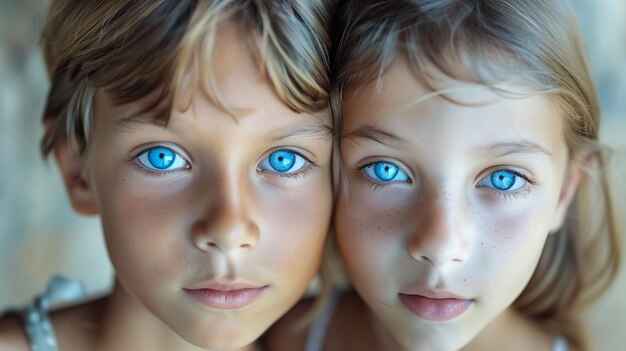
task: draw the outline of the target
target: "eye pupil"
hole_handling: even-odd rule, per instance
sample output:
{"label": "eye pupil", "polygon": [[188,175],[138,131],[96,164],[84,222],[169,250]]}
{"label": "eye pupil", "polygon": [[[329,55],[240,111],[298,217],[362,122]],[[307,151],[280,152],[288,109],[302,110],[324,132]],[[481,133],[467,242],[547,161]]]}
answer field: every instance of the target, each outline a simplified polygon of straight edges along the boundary
{"label": "eye pupil", "polygon": [[516,175],[510,172],[502,170],[495,172],[491,175],[491,179],[492,185],[496,188],[500,190],[507,190],[511,188],[515,183],[516,179]]}
{"label": "eye pupil", "polygon": [[169,168],[175,161],[177,155],[172,151],[162,147],[158,147],[160,148],[155,148],[148,151],[148,159],[151,165],[157,169],[162,170]]}
{"label": "eye pupil", "polygon": [[296,154],[292,152],[284,150],[279,150],[272,153],[269,157],[269,164],[275,171],[280,172],[286,172],[292,169],[296,162]]}
{"label": "eye pupil", "polygon": [[377,163],[374,167],[374,171],[376,175],[380,180],[384,181],[388,181],[393,180],[396,176],[399,170],[397,166],[387,163],[386,163],[380,162],[382,163]]}

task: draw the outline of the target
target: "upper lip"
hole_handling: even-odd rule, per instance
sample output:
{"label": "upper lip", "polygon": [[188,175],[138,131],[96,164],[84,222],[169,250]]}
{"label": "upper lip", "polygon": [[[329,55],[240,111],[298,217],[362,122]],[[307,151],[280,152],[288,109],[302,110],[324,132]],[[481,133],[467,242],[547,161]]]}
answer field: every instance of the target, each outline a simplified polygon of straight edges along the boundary
{"label": "upper lip", "polygon": [[232,291],[247,289],[255,289],[267,287],[267,285],[255,283],[239,280],[210,280],[198,283],[184,288],[187,290],[201,290],[206,289],[225,292]]}
{"label": "upper lip", "polygon": [[408,289],[404,291],[400,292],[400,294],[409,295],[418,295],[429,298],[434,299],[451,299],[468,300],[472,300],[472,299],[450,292],[443,290],[421,289]]}

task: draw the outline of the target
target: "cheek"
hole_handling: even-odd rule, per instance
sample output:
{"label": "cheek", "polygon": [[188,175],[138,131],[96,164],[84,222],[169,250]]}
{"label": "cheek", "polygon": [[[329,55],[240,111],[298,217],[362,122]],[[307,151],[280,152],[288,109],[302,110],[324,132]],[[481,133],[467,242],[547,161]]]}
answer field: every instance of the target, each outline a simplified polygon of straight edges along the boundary
{"label": "cheek", "polygon": [[190,201],[185,197],[189,181],[185,178],[172,179],[164,184],[164,178],[158,184],[156,177],[140,176],[131,171],[120,175],[107,175],[103,173],[97,184],[99,207],[109,255],[120,278],[125,281],[135,281],[143,285],[152,280],[177,274],[175,262],[183,262],[185,250],[181,247],[188,234],[182,231],[185,227],[184,211],[180,211],[181,208],[188,208]]}
{"label": "cheek", "polygon": [[366,240],[378,246],[384,246],[388,239],[406,231],[412,214],[415,210],[417,205],[411,203],[412,192],[401,189],[388,189],[380,190],[367,189],[356,184],[350,193],[341,194],[338,203],[338,210],[337,221],[340,225],[342,232],[349,231],[353,233],[350,237],[358,237],[359,241]]}
{"label": "cheek", "polygon": [[275,272],[288,272],[281,278],[292,280],[296,277],[302,277],[307,283],[318,267],[321,257],[322,247],[328,231],[332,207],[332,192],[330,181],[321,179],[310,182],[306,185],[293,190],[266,191],[255,200],[257,211],[255,217],[259,219],[263,256],[267,261],[266,266]]}
{"label": "cheek", "polygon": [[[473,256],[471,273],[468,280],[476,283],[475,288],[490,292],[488,294],[500,296],[498,301],[504,299],[509,305],[525,287],[535,269],[547,238],[552,213],[549,200],[544,197],[538,196],[517,206],[511,203],[506,211],[492,211],[488,213],[483,213],[478,221],[481,225],[475,228],[473,244],[475,248]],[[499,286],[499,289],[490,289],[495,286]]]}
{"label": "cheek", "polygon": [[495,209],[490,206],[488,211],[483,211],[482,218],[483,228],[479,228],[492,243],[501,249],[497,251],[502,256],[516,255],[535,256],[540,252],[547,237],[552,217],[555,211],[554,201],[540,193],[529,198],[501,205],[501,209]]}
{"label": "cheek", "polygon": [[401,259],[407,257],[407,249],[405,243],[406,234],[409,230],[411,214],[415,207],[409,204],[405,194],[391,191],[374,195],[358,191],[354,188],[351,194],[341,194],[338,200],[335,221],[336,236],[341,254],[348,272],[357,285],[370,284],[380,285],[381,281],[389,278],[389,272],[394,269],[393,264],[401,261]]}

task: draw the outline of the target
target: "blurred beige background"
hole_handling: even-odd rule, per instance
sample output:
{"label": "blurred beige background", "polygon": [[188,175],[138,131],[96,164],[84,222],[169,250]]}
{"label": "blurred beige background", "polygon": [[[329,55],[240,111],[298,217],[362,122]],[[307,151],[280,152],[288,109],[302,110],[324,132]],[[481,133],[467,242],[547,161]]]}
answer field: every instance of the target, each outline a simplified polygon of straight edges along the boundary
{"label": "blurred beige background", "polygon": [[[48,87],[44,66],[38,51],[37,43],[47,1],[41,0],[0,0],[0,174],[0,310],[25,303],[43,290],[50,276],[57,273],[82,280],[90,294],[106,293],[112,279],[112,271],[106,254],[97,219],[80,217],[72,212],[64,193],[61,181],[52,161],[43,161],[38,152],[38,145],[41,134],[40,117]],[[616,150],[613,164],[616,198],[621,200],[622,218],[626,218],[626,182],[621,181],[626,174],[626,0],[573,0],[579,16],[603,110],[602,139]],[[626,343],[626,299],[626,267],[621,272],[617,283],[601,301],[589,311],[586,319],[598,350],[623,350]]]}

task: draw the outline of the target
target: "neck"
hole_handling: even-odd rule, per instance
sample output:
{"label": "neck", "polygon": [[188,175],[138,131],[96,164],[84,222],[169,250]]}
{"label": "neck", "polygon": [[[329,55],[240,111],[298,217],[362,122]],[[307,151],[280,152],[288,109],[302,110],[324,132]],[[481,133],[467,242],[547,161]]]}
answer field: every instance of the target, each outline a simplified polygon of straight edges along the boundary
{"label": "neck", "polygon": [[[189,343],[179,336],[140,303],[130,296],[121,284],[116,280],[113,291],[103,306],[102,313],[102,319],[98,343],[103,351],[114,350],[141,350],[164,351],[174,350],[181,351],[198,351],[205,350]],[[254,345],[249,345],[240,349],[231,351],[254,351]]]}
{"label": "neck", "polygon": [[387,328],[373,312],[371,309],[367,308],[368,319],[372,329],[375,340],[377,345],[376,349],[381,350],[388,350],[409,351],[397,341],[395,337],[391,334]]}
{"label": "neck", "polygon": [[506,349],[512,351],[537,350],[551,350],[552,338],[547,332],[512,308],[508,308],[485,327],[461,350],[468,351],[501,350],[504,344]]}

